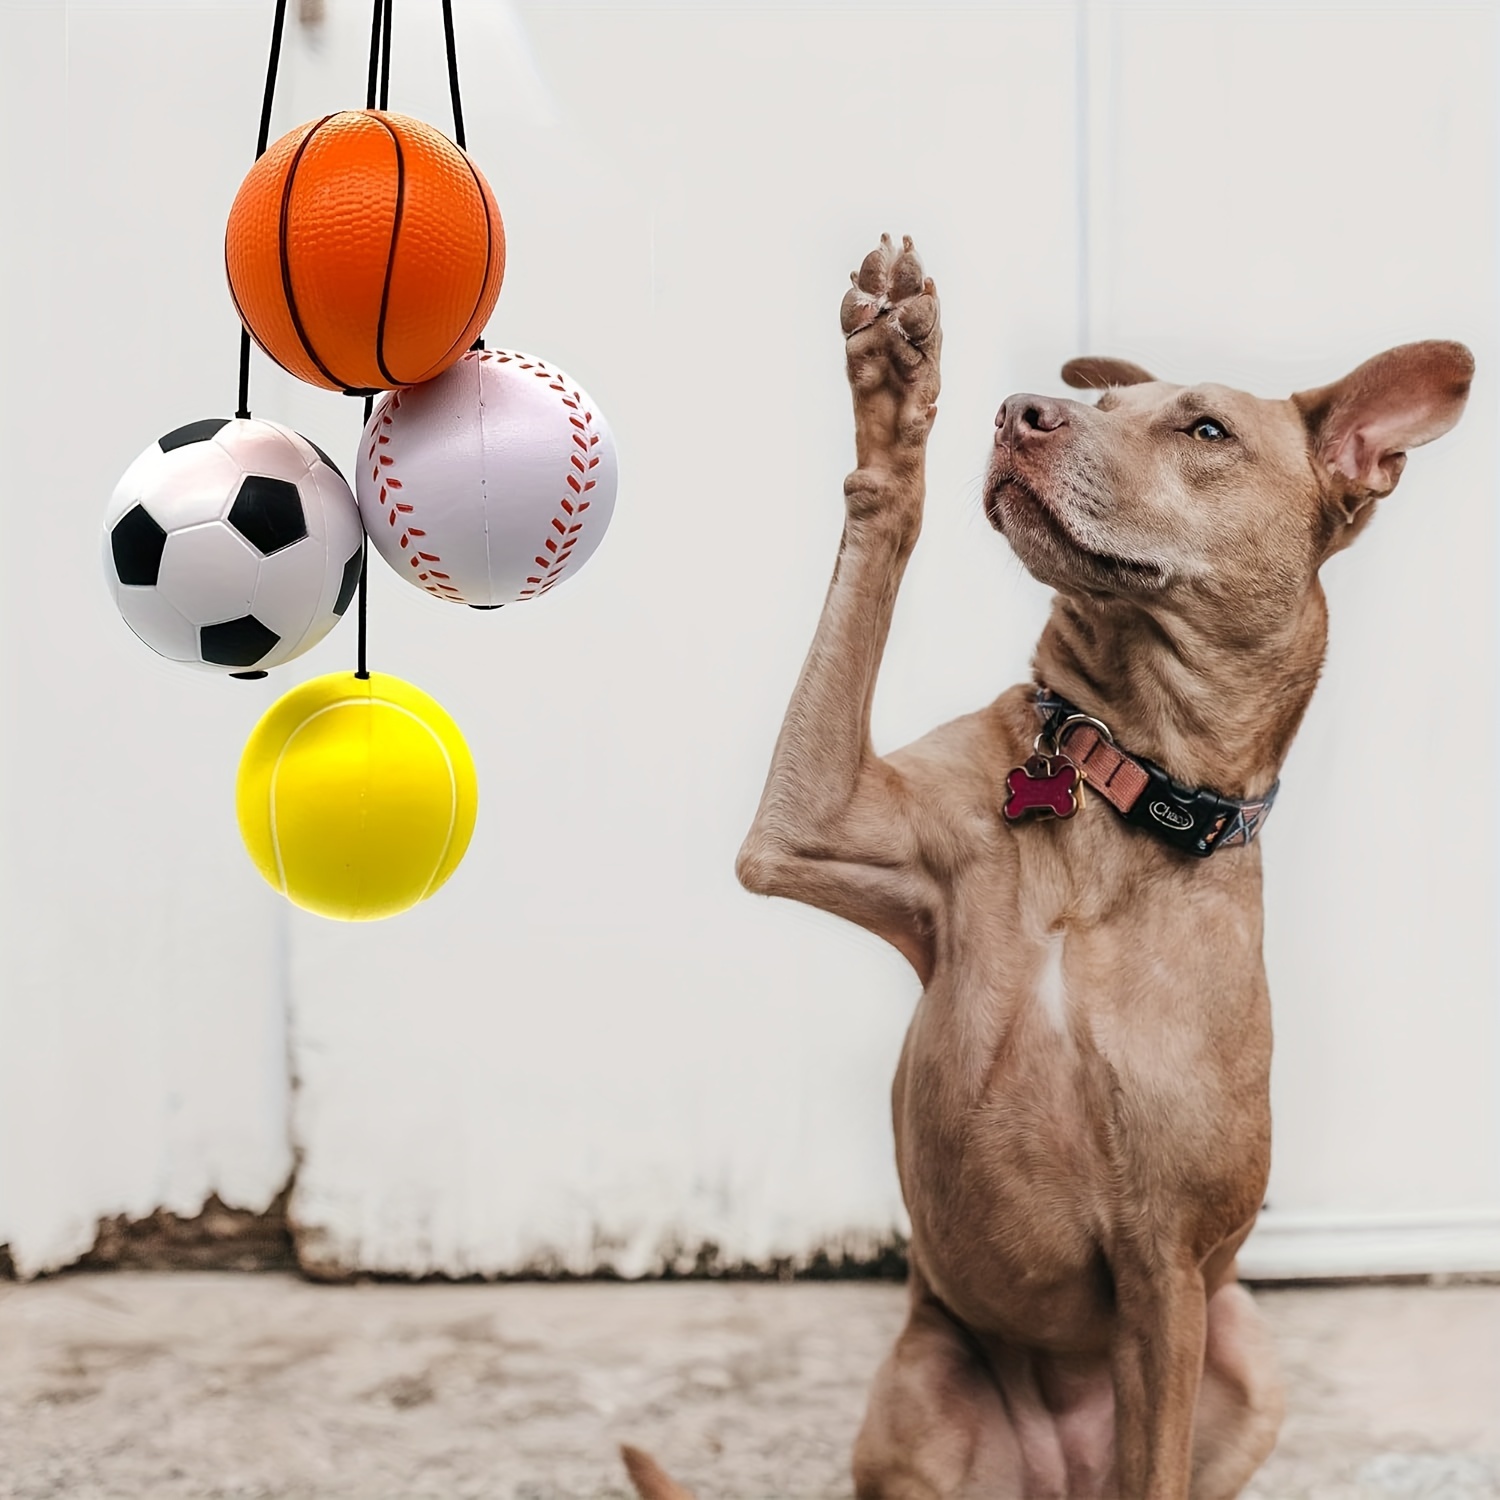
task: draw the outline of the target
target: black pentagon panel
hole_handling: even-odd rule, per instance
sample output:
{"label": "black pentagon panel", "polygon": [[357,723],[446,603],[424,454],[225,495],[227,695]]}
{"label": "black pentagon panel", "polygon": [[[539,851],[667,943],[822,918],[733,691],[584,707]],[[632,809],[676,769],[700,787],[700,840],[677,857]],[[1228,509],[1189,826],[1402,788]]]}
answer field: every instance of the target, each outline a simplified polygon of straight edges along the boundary
{"label": "black pentagon panel", "polygon": [[210,439],[223,427],[228,425],[229,418],[209,418],[190,423],[175,429],[158,440],[158,445],[163,452],[168,452],[180,447]]}
{"label": "black pentagon panel", "polygon": [[200,653],[205,662],[225,666],[244,668],[252,667],[263,658],[279,643],[280,636],[253,616],[247,615],[234,620],[200,627]]}
{"label": "black pentagon panel", "polygon": [[324,464],[338,474],[340,478],[345,478],[340,468],[319,445],[304,437],[310,447],[312,447]]}
{"label": "black pentagon panel", "polygon": [[338,593],[333,608],[335,616],[342,617],[353,598],[359,582],[363,557],[363,543],[345,563]]}
{"label": "black pentagon panel", "polygon": [[247,474],[243,479],[227,517],[230,524],[264,555],[269,555],[307,536],[307,529],[300,494],[295,484],[285,480]]}
{"label": "black pentagon panel", "polygon": [[141,505],[137,504],[116,523],[111,533],[111,548],[116,574],[121,584],[150,586],[156,584],[166,539],[166,532]]}

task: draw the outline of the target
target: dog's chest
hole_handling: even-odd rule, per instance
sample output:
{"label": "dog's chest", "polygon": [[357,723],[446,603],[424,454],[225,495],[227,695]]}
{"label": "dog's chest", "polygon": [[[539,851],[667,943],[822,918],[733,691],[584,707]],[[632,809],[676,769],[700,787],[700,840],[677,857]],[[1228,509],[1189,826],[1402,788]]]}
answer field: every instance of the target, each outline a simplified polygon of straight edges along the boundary
{"label": "dog's chest", "polygon": [[1069,1036],[1068,995],[1064,964],[1067,938],[1065,929],[1049,932],[1042,944],[1039,969],[1032,986],[1032,1002],[1040,1018],[1061,1036]]}
{"label": "dog's chest", "polygon": [[1108,853],[1093,861],[1012,858],[955,894],[940,965],[915,1015],[897,1090],[898,1153],[915,1231],[929,1245],[967,1242],[978,1227],[990,1255],[1014,1253],[1017,1269],[1043,1262],[1082,1276],[1121,1213],[1149,1207],[1150,1186],[1166,1167],[1229,1217],[1239,1210],[1240,1184],[1263,1174],[1260,1127],[1253,1121],[1228,1151],[1222,1122],[1264,1109],[1270,1035],[1260,945],[1259,883],[1217,877],[1174,889],[1172,867],[1112,890],[1093,882],[1111,877]]}

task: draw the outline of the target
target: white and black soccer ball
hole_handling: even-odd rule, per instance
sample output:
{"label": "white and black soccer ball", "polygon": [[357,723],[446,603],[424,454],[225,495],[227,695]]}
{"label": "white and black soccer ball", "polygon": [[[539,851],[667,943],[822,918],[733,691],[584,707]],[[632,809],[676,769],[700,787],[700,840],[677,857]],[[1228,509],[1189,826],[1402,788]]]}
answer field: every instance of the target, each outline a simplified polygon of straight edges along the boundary
{"label": "white and black soccer ball", "polygon": [[128,468],[111,497],[104,524],[103,557],[107,583],[126,623],[151,648],[168,659],[235,675],[259,676],[314,647],[341,618],[354,596],[360,573],[363,531],[356,500],[335,464],[315,445],[287,427],[260,419],[209,419],[179,427],[152,444]]}

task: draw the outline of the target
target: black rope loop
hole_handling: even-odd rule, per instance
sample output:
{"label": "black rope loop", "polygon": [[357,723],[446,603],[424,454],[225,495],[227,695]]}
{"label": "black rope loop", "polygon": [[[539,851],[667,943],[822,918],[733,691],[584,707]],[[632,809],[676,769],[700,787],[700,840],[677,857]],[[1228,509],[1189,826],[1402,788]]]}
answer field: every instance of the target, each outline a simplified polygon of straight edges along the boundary
{"label": "black rope loop", "polygon": [[[373,0],[365,108],[387,110],[389,100],[393,0]],[[257,142],[256,161],[267,151],[285,27],[287,0],[276,0]],[[462,151],[466,146],[451,0],[441,0],[447,72],[452,109],[455,142]],[[357,678],[367,681],[368,536],[362,537],[357,610]],[[240,333],[237,418],[250,419],[249,398],[251,336],[243,321]],[[373,396],[364,395],[364,421],[367,426],[373,407]],[[470,347],[481,350],[484,346],[482,336]]]}
{"label": "black rope loop", "polygon": [[[367,78],[366,108],[378,108],[388,108],[393,0],[373,0],[370,49]],[[357,663],[355,676],[359,680],[369,680],[367,659],[368,625],[368,536],[363,536],[361,542],[361,561],[357,597]],[[364,425],[368,425],[373,409],[373,396],[365,395],[363,407]]]}
{"label": "black rope loop", "polygon": [[461,150],[466,150],[466,143],[457,64],[452,5],[452,0],[442,0],[442,9],[446,58],[454,127],[454,140]]}
{"label": "black rope loop", "polygon": [[[278,74],[286,11],[286,0],[276,0],[271,40],[257,141],[256,160],[265,154],[268,144],[275,88]],[[250,419],[249,398],[250,336],[247,328],[242,324],[240,338],[237,418]]]}

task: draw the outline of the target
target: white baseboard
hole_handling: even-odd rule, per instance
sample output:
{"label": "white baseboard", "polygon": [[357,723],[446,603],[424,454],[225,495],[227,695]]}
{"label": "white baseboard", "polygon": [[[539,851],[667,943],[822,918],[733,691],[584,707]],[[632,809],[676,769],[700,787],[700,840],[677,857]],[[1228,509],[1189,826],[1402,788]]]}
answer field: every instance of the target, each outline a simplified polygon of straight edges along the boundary
{"label": "white baseboard", "polygon": [[1239,1255],[1239,1275],[1248,1280],[1336,1279],[1409,1275],[1500,1275],[1500,1210],[1468,1213],[1384,1215],[1287,1214],[1265,1212]]}

